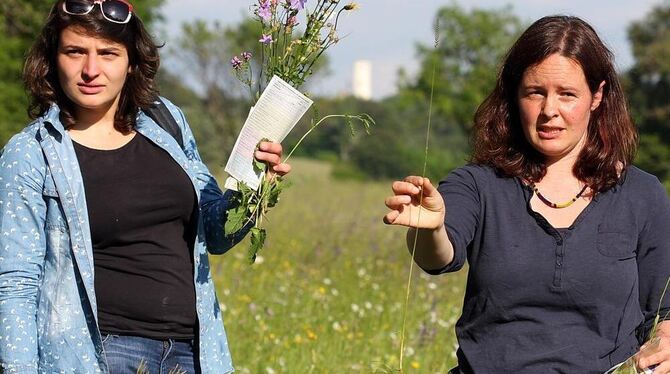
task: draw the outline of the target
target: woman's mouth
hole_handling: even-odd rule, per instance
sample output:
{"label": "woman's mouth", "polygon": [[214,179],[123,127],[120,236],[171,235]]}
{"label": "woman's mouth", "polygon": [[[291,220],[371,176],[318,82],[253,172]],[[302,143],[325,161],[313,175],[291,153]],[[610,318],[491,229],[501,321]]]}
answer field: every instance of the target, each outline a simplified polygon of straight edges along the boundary
{"label": "woman's mouth", "polygon": [[86,84],[80,83],[79,85],[78,83],[78,88],[81,93],[87,95],[94,95],[99,93],[104,89],[104,85],[90,84]]}
{"label": "woman's mouth", "polygon": [[538,136],[542,139],[553,139],[557,138],[564,129],[559,127],[547,126],[538,126],[537,128],[537,132]]}

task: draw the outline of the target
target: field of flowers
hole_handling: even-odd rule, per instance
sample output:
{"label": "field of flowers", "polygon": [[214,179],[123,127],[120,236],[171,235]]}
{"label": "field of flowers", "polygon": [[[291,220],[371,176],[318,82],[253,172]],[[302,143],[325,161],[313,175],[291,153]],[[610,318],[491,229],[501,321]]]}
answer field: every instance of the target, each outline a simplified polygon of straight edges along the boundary
{"label": "field of flowers", "polygon": [[[212,256],[212,271],[217,286],[236,369],[240,373],[375,373],[398,369],[400,338],[410,256],[404,246],[404,228],[384,226],[381,219],[386,210],[383,202],[390,189],[390,183],[341,181],[332,180],[327,164],[294,159],[294,171],[289,178],[291,185],[282,195],[282,202],[268,215],[268,237],[266,246],[254,265],[248,265],[245,241],[223,256]],[[454,325],[460,312],[465,272],[437,277],[428,276],[415,268],[408,315],[403,373],[446,373],[455,363]]]}

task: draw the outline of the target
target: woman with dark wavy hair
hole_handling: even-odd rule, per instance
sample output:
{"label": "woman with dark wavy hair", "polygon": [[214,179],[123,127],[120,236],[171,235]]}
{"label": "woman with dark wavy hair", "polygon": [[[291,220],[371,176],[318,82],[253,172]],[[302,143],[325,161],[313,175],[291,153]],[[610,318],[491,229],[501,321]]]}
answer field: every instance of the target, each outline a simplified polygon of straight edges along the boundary
{"label": "woman with dark wavy hair", "polygon": [[[24,81],[31,100],[29,112],[35,120],[8,142],[0,158],[0,372],[11,373],[225,373],[233,371],[221,314],[209,269],[208,253],[222,254],[245,236],[245,230],[231,237],[224,236],[223,227],[234,200],[231,191],[222,192],[200,158],[191,131],[180,109],[165,99],[158,97],[154,79],[159,66],[158,48],[126,0],[58,0],[24,63]],[[181,143],[144,113],[157,100],[162,101],[181,130]],[[255,158],[268,163],[272,173],[287,174],[291,166],[281,163],[282,146],[278,143],[262,142]]]}
{"label": "woman with dark wavy hair", "polygon": [[468,260],[468,277],[462,314],[456,326],[458,366],[453,373],[602,373],[635,354],[638,368],[655,367],[655,373],[670,373],[670,322],[660,322],[652,344],[641,346],[649,339],[657,312],[663,318],[670,310],[670,296],[661,300],[670,272],[670,199],[659,180],[632,165],[638,138],[608,50],[590,25],[577,17],[553,16],[537,20],[519,38],[505,57],[495,88],[475,113],[471,164],[454,170],[436,189],[428,179],[414,176],[393,183],[394,195],[385,200],[390,210],[383,219],[388,224],[408,226],[407,244],[411,251],[416,238],[415,262],[430,274],[458,271]]}

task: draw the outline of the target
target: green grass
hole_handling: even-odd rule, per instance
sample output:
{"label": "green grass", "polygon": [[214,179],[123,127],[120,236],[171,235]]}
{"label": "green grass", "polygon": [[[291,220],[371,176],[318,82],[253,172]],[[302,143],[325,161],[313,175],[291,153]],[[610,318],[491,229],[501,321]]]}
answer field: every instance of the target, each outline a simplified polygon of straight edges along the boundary
{"label": "green grass", "polygon": [[[267,218],[268,240],[256,264],[248,266],[245,241],[223,256],[212,256],[212,270],[217,287],[236,370],[240,373],[360,373],[389,372],[383,368],[398,369],[400,333],[402,326],[402,313],[410,256],[405,247],[405,228],[385,226],[381,221],[386,209],[383,202],[390,191],[390,182],[337,181],[331,178],[329,164],[292,159],[294,171],[288,179],[292,184],[282,195],[280,204],[270,212]],[[462,305],[464,273],[433,277],[418,271],[414,280],[408,315],[404,373],[445,373],[455,365],[455,345],[454,326]]]}

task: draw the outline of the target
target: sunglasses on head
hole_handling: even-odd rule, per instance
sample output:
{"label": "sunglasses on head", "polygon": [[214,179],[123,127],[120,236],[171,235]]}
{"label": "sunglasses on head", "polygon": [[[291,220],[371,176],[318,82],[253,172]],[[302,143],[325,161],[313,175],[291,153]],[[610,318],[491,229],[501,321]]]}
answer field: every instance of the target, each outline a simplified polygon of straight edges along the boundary
{"label": "sunglasses on head", "polygon": [[120,24],[124,24],[129,22],[132,15],[133,8],[131,4],[124,0],[65,0],[63,3],[63,11],[68,14],[73,15],[82,15],[89,14],[97,4],[99,5],[103,16],[107,21]]}

